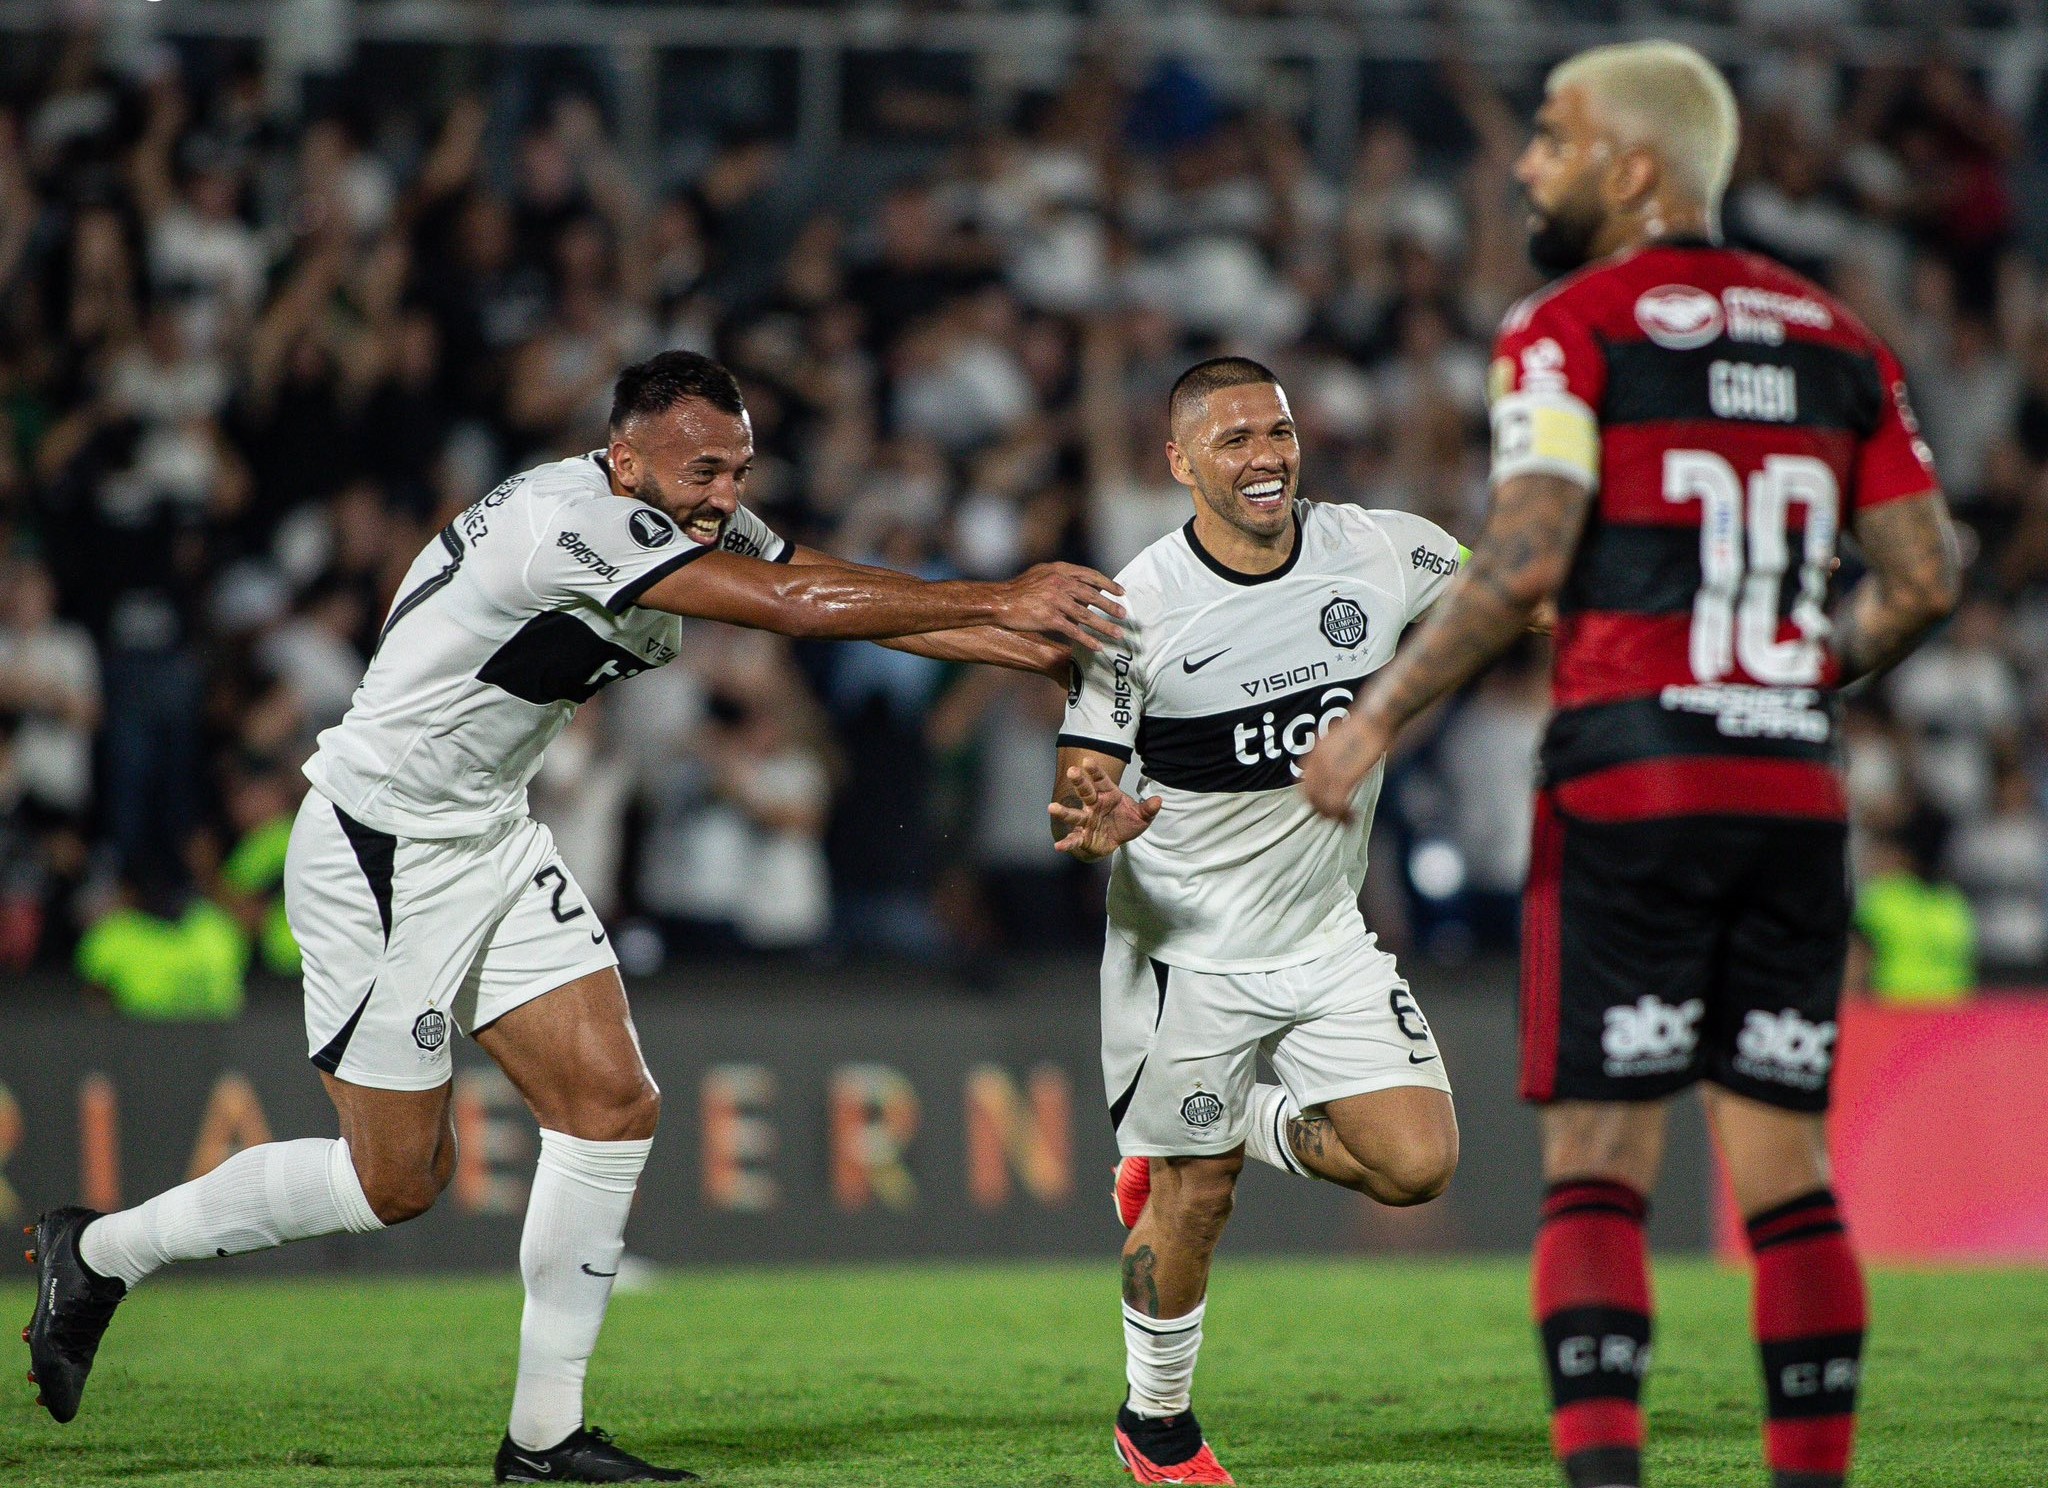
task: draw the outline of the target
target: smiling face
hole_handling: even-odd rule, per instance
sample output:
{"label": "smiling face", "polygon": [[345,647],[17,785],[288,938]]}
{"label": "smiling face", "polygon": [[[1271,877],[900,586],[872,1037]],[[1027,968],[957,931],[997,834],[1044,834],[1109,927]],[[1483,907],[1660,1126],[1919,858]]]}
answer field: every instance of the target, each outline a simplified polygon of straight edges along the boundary
{"label": "smiling face", "polygon": [[755,453],[751,425],[746,413],[729,414],[701,398],[683,397],[666,411],[639,416],[613,432],[608,453],[615,490],[653,505],[674,519],[688,539],[704,547],[717,545],[739,504]]}
{"label": "smiling face", "polygon": [[1178,419],[1167,452],[1174,479],[1193,490],[1198,503],[1257,545],[1268,546],[1289,530],[1300,469],[1300,451],[1293,418],[1284,391],[1273,383],[1249,383],[1211,391]]}

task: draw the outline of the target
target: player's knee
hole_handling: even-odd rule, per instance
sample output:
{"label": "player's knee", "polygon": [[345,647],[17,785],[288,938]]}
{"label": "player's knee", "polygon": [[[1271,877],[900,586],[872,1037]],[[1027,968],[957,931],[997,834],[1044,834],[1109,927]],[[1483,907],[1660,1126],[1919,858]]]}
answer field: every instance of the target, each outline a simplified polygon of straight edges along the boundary
{"label": "player's knee", "polygon": [[1459,1155],[1456,1132],[1443,1133],[1418,1133],[1394,1145],[1370,1171],[1370,1192],[1377,1201],[1392,1206],[1409,1206],[1432,1201],[1446,1190],[1456,1169]]}
{"label": "player's knee", "polygon": [[586,1102],[578,1123],[581,1129],[574,1134],[593,1141],[636,1141],[650,1139],[658,1126],[661,1104],[661,1093],[651,1078],[643,1076],[637,1080],[618,1084]]}
{"label": "player's knee", "polygon": [[1233,1210],[1236,1182],[1242,1167],[1242,1155],[1232,1158],[1207,1159],[1173,1164],[1174,1180],[1168,1185],[1155,1185],[1155,1198],[1166,1198],[1173,1222],[1192,1238],[1219,1236]]}
{"label": "player's knee", "polygon": [[417,1164],[374,1164],[365,1172],[359,1166],[358,1177],[369,1205],[381,1223],[392,1226],[420,1216],[430,1210],[452,1177],[452,1153],[448,1161],[433,1160]]}

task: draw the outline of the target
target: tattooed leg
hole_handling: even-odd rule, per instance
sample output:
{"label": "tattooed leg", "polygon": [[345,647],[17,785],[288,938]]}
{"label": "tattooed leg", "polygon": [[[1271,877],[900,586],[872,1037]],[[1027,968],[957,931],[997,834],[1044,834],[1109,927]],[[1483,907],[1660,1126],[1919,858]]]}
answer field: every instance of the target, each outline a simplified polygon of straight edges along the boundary
{"label": "tattooed leg", "polygon": [[1152,1158],[1152,1193],[1139,1222],[1128,1237],[1123,1253],[1122,1280],[1123,1298],[1133,1310],[1154,1318],[1174,1318],[1191,1311],[1204,1297],[1212,1257],[1231,1210],[1236,1180],[1243,1163],[1242,1151],[1219,1157]]}

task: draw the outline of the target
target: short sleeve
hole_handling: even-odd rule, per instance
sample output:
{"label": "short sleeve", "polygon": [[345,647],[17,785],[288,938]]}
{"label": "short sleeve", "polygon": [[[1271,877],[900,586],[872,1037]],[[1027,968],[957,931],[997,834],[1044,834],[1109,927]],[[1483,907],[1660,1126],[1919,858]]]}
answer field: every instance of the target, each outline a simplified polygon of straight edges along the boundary
{"label": "short sleeve", "polygon": [[663,578],[714,549],[690,542],[666,514],[641,502],[619,499],[564,504],[542,530],[525,576],[533,595],[547,606],[586,601],[620,613]]}
{"label": "short sleeve", "polygon": [[1552,293],[1517,306],[1504,321],[1487,378],[1493,440],[1492,479],[1495,484],[1519,475],[1535,473],[1555,474],[1598,487],[1600,444],[1597,414],[1605,391],[1606,359],[1589,327],[1572,310],[1567,295]]}
{"label": "short sleeve", "polygon": [[1131,617],[1123,623],[1124,642],[1106,645],[1100,652],[1077,648],[1065,714],[1057,740],[1058,747],[1091,749],[1127,762],[1132,758],[1143,708],[1142,624],[1130,585],[1125,581],[1125,603]]}
{"label": "short sleeve", "polygon": [[1857,451],[1854,473],[1853,506],[1859,510],[1940,489],[1930,449],[1922,438],[1908,396],[1903,370],[1888,348],[1877,347],[1878,372],[1883,386],[1876,426]]}
{"label": "short sleeve", "polygon": [[775,533],[763,519],[743,505],[736,510],[718,545],[721,550],[776,563],[788,563],[793,556],[795,545]]}
{"label": "short sleeve", "polygon": [[1427,519],[1408,512],[1387,510],[1372,513],[1391,545],[1403,585],[1406,621],[1413,622],[1441,596],[1462,566],[1465,550],[1451,534]]}

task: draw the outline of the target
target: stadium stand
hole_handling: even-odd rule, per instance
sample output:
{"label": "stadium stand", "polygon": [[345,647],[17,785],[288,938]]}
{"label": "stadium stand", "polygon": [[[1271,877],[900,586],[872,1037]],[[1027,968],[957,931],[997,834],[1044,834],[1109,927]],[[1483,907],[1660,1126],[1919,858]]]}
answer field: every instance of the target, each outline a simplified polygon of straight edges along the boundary
{"label": "stadium stand", "polygon": [[[245,42],[82,26],[20,35],[0,68],[0,964],[66,964],[92,924],[176,879],[230,911],[269,963],[286,965],[266,863],[314,735],[343,712],[400,573],[442,522],[515,469],[597,445],[615,369],[664,345],[712,352],[742,375],[762,451],[750,503],[797,540],[920,573],[997,576],[1054,556],[1115,568],[1186,513],[1161,459],[1166,386],[1197,356],[1242,349],[1280,369],[1302,420],[1314,497],[1416,510],[1469,538],[1484,511],[1486,342],[1507,306],[1532,288],[1508,173],[1547,56],[1361,64],[1350,127],[1333,137],[1289,71],[1147,58],[1093,32],[1067,60],[1007,72],[988,54],[882,47],[849,60],[825,158],[790,55],[760,48],[668,50],[636,87],[607,52],[385,41],[299,75]],[[2048,835],[2040,725],[2048,694],[2048,322],[2039,239],[2015,204],[2045,158],[2030,73],[1986,75],[1924,46],[1912,65],[1870,65],[1822,20],[1794,36],[1760,37],[1738,69],[1746,133],[1728,233],[1827,280],[1905,355],[1927,436],[1974,544],[1971,600],[1944,636],[1853,705],[1848,752],[1861,864],[1961,893],[1882,898],[1872,966],[1913,964],[1914,904],[1935,904],[1951,976],[1959,921],[1983,977],[2020,978],[2048,965]],[[815,948],[931,959],[1090,943],[1100,917],[1097,881],[1051,854],[1043,828],[1059,692],[865,646],[829,650],[701,626],[683,661],[585,707],[540,777],[535,803],[640,971],[667,957]],[[1391,944],[1445,957],[1511,947],[1545,658],[1533,647],[1416,737],[1387,792],[1367,915]]]}

